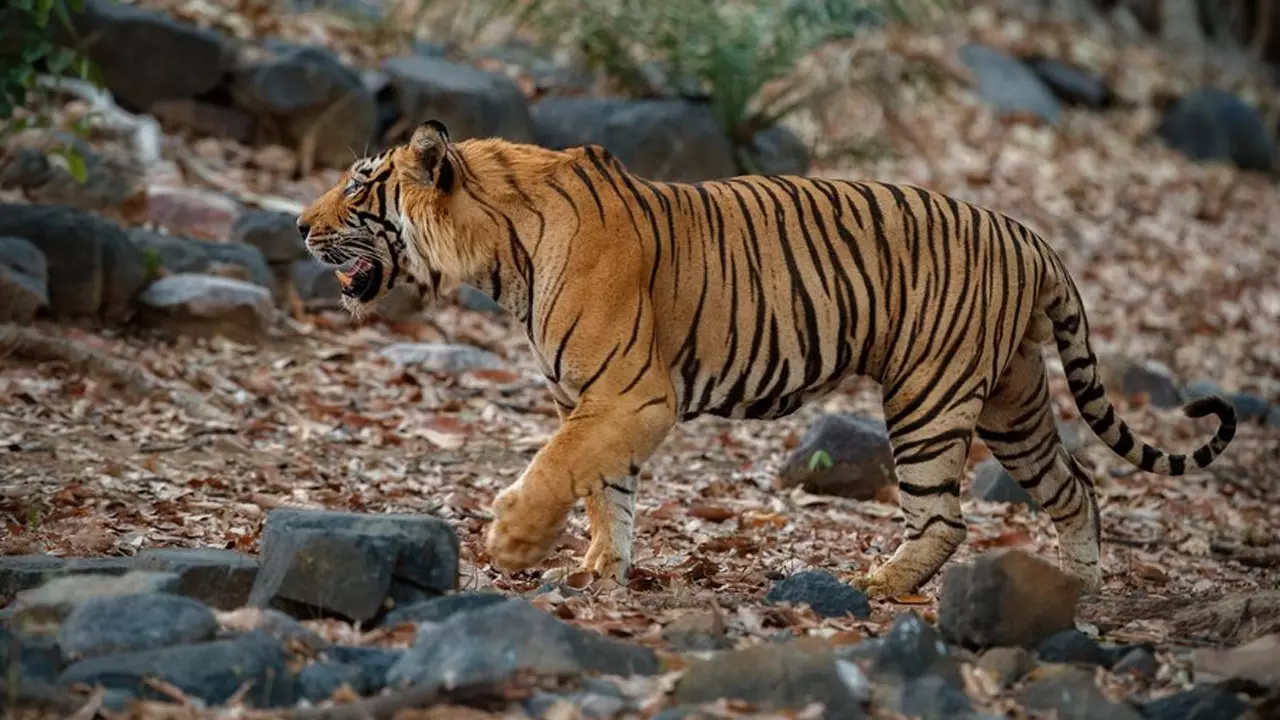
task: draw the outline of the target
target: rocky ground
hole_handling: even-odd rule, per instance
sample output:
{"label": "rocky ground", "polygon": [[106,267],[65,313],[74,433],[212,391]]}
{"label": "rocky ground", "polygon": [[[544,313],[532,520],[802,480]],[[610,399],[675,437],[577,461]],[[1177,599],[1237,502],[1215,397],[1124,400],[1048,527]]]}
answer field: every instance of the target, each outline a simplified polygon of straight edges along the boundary
{"label": "rocky ground", "polygon": [[[875,386],[858,382],[778,423],[699,420],[679,426],[647,466],[638,503],[637,564],[627,585],[577,575],[549,584],[536,571],[507,578],[489,568],[482,543],[490,498],[516,476],[556,426],[554,409],[516,327],[465,291],[424,316],[409,309],[360,323],[331,308],[335,286],[300,254],[283,203],[303,203],[335,175],[296,144],[210,136],[165,116],[163,157],[152,166],[124,163],[136,184],[125,188],[109,161],[88,168],[106,181],[74,189],[12,147],[0,167],[9,203],[0,213],[0,277],[16,325],[0,325],[0,453],[0,647],[6,708],[17,717],[548,717],[907,717],[1274,718],[1280,689],[1280,381],[1280,191],[1269,174],[1187,159],[1170,122],[1198,84],[1156,48],[998,18],[978,9],[942,30],[878,34],[848,88],[794,123],[796,136],[858,146],[858,154],[818,154],[810,164],[817,174],[913,181],[1012,213],[1043,232],[1078,278],[1115,400],[1138,431],[1169,449],[1189,448],[1213,428],[1181,417],[1176,405],[1205,391],[1229,394],[1243,417],[1235,443],[1209,471],[1174,479],[1134,472],[1081,426],[1059,370],[1053,379],[1063,438],[1096,476],[1102,505],[1106,585],[1101,596],[1073,602],[1070,583],[1041,561],[1056,557],[1052,528],[976,445],[964,497],[970,537],[948,573],[913,596],[871,603],[845,581],[892,553],[900,532]],[[329,43],[352,68],[377,67],[388,52],[330,16],[304,12],[286,24],[243,3],[139,3],[247,40],[270,34]],[[546,567],[573,566],[585,549],[585,517],[578,511]],[[245,109],[206,87],[181,89],[209,107]],[[644,128],[654,106],[610,108]],[[533,73],[510,71],[527,99],[539,94]],[[161,117],[156,98],[116,94]],[[1021,65],[992,49],[1050,58]],[[658,163],[655,173],[710,172],[695,162],[681,170]],[[1059,74],[1048,60],[1067,61],[1090,71]],[[109,158],[110,141],[96,137],[88,148]]]}

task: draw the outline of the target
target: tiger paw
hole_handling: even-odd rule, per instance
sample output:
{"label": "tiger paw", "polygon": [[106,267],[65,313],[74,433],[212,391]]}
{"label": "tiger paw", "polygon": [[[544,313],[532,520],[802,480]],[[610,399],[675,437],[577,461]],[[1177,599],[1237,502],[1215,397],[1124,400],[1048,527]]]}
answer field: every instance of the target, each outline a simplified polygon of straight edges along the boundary
{"label": "tiger paw", "polygon": [[624,585],[631,566],[631,560],[629,548],[616,548],[611,540],[601,540],[592,542],[584,559],[584,569],[589,569],[599,578],[611,578]]}
{"label": "tiger paw", "polygon": [[895,572],[890,564],[871,572],[853,579],[853,585],[864,592],[870,599],[887,599],[913,593],[919,584],[916,578],[905,573]]}
{"label": "tiger paw", "polygon": [[492,566],[505,572],[514,572],[530,568],[547,556],[560,532],[568,509],[557,507],[533,497],[517,482],[506,488],[497,495],[492,505],[493,519],[486,536],[486,547]]}

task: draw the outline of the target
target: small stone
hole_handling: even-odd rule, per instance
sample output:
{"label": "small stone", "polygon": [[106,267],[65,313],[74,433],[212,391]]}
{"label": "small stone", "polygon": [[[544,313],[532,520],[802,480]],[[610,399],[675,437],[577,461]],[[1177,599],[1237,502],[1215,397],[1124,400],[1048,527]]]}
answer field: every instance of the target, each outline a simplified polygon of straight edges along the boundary
{"label": "small stone", "polygon": [[662,637],[678,651],[685,652],[701,652],[728,649],[732,644],[726,636],[726,628],[723,617],[718,610],[702,612],[689,612],[678,617],[663,628]]}
{"label": "small stone", "polygon": [[1014,58],[994,48],[970,42],[959,50],[959,58],[978,78],[978,92],[982,99],[1000,115],[1032,115],[1049,124],[1060,123],[1062,113],[1061,108],[1056,98],[1032,70]]}
{"label": "small stone", "polygon": [[[187,273],[232,276],[269,288],[274,284],[273,270],[257,248],[249,244],[220,242],[194,239],[175,235],[167,235],[142,228],[134,228],[129,234],[131,240],[157,269],[163,268],[165,274],[176,274]],[[234,266],[234,275],[225,271],[214,272],[219,265]]]}
{"label": "small stone", "polygon": [[1032,508],[1038,508],[1038,504],[1028,491],[1019,484],[1004,468],[998,460],[993,457],[980,461],[974,469],[970,492],[975,499],[991,502],[1002,502],[1012,504],[1022,504]]}
{"label": "small stone", "polygon": [[237,638],[111,655],[84,660],[67,667],[57,682],[64,687],[78,683],[129,692],[138,698],[172,701],[170,697],[154,687],[149,680],[156,679],[172,685],[185,694],[209,705],[222,705],[249,684],[243,700],[259,707],[290,705],[294,702],[294,684],[287,681],[286,653],[277,642],[263,635],[254,633]]}
{"label": "small stone", "polygon": [[1151,652],[1144,648],[1134,648],[1111,666],[1111,671],[1118,675],[1126,675],[1146,680],[1154,679],[1159,671],[1160,665],[1158,660]]}
{"label": "small stone", "polygon": [[857,415],[825,415],[807,431],[798,448],[784,462],[778,473],[776,485],[783,489],[799,486],[810,493],[868,500],[876,498],[881,489],[896,483],[895,466],[886,428],[883,420]]}
{"label": "small stone", "polygon": [[358,695],[367,695],[367,689],[363,687],[363,674],[358,666],[335,662],[316,662],[305,667],[298,676],[299,692],[302,697],[314,703],[322,702],[330,698],[334,692],[345,685]]}
{"label": "small stone", "polygon": [[993,647],[984,652],[980,658],[977,667],[986,673],[1002,687],[1008,687],[1017,682],[1035,667],[1036,663],[1030,652],[1023,647]]}
{"label": "small stone", "polygon": [[489,352],[471,346],[445,343],[395,343],[385,347],[380,351],[381,355],[399,366],[411,365],[420,370],[438,373],[457,373],[471,370],[504,368],[506,364],[501,358]]}
{"label": "small stone", "polygon": [[1090,72],[1070,65],[1054,58],[1038,58],[1027,63],[1045,85],[1060,99],[1066,103],[1095,109],[1104,108],[1110,102],[1110,92],[1103,80]]}
{"label": "small stone", "polygon": [[1092,672],[1068,666],[1062,666],[1046,672],[1039,678],[1025,685],[1017,694],[1017,698],[1029,709],[1045,713],[1053,711],[1059,720],[1143,720],[1143,715],[1131,707],[1110,701],[1095,684]]}
{"label": "small stone", "polygon": [[402,649],[365,646],[346,646],[336,645],[325,650],[325,656],[337,662],[360,669],[360,686],[366,695],[376,694],[386,687],[388,672],[404,656],[406,651]]}
{"label": "small stone", "polygon": [[1153,360],[1128,362],[1123,359],[1117,359],[1118,390],[1127,397],[1145,393],[1151,405],[1158,408],[1178,408],[1182,403],[1182,398],[1171,369],[1163,363]]}
{"label": "small stone", "polygon": [[389,611],[381,624],[388,627],[404,623],[441,623],[458,613],[481,609],[505,602],[511,598],[499,593],[487,591],[465,591],[458,593],[431,599],[409,605],[400,606]]}
{"label": "small stone", "polygon": [[394,576],[429,591],[445,592],[456,588],[458,567],[458,538],[448,523],[429,515],[373,514],[283,509],[270,512],[261,539],[261,564],[248,604],[258,607],[280,600],[344,615],[352,620],[368,621],[382,611]]}
{"label": "small stone", "polygon": [[1252,393],[1235,393],[1226,396],[1226,400],[1236,409],[1238,423],[1255,423],[1264,424],[1267,416],[1271,409],[1270,403],[1264,398]]}
{"label": "small stone", "polygon": [[250,210],[242,213],[237,219],[230,232],[230,241],[237,243],[242,243],[257,247],[269,264],[289,264],[307,256],[307,251],[303,240],[298,230],[296,217],[282,212],[259,210]]}
{"label": "small stone", "polygon": [[949,642],[972,648],[1007,646],[1033,647],[1057,632],[1073,629],[1077,603],[1082,585],[1079,579],[1065,573],[1055,566],[1019,549],[1005,548],[984,552],[970,563],[954,564],[943,572],[939,602],[939,629]]}
{"label": "small stone", "polygon": [[1146,720],[1242,720],[1251,707],[1227,687],[1211,684],[1203,684],[1189,690],[1165,697],[1146,704],[1142,708],[1142,714]]}
{"label": "small stone", "polygon": [[211,275],[181,273],[164,277],[151,284],[140,296],[140,318],[147,324],[164,327],[177,332],[199,336],[221,335],[238,342],[254,343],[264,336],[276,313],[271,291],[250,282]]}
{"label": "small stone", "polygon": [[258,570],[258,564],[255,558],[237,551],[214,548],[166,548],[142,550],[135,557],[134,566],[138,569],[177,573],[181,577],[179,593],[218,609],[229,610],[243,606],[247,600]]}
{"label": "small stone", "polygon": [[26,635],[11,631],[4,624],[0,624],[0,667],[6,671],[6,675],[16,669],[19,680],[26,682],[54,683],[64,666],[62,654],[55,637],[46,635]]}
{"label": "small stone", "polygon": [[769,175],[804,175],[810,167],[809,147],[785,126],[775,125],[752,135],[750,142],[742,149],[752,166],[740,168],[745,172],[752,172]]}
{"label": "small stone", "polygon": [[1168,146],[1193,160],[1231,162],[1243,169],[1268,172],[1273,170],[1276,154],[1275,142],[1260,111],[1229,92],[1215,88],[1200,88],[1187,93],[1167,110],[1156,131]]}
{"label": "small stone", "polygon": [[1107,666],[1109,658],[1107,654],[1097,642],[1075,628],[1057,633],[1040,642],[1035,648],[1041,662],[1080,664]]}
{"label": "small stone", "polygon": [[884,637],[878,653],[871,665],[872,676],[894,675],[908,680],[922,677],[928,674],[944,675],[959,678],[958,666],[937,630],[914,612],[905,612],[896,616],[889,630]]}
{"label": "small stone", "polygon": [[256,632],[278,641],[282,646],[291,648],[300,647],[312,654],[330,648],[329,643],[317,633],[282,611],[272,608],[241,607],[221,616],[218,621],[228,630],[237,633]]}
{"label": "small stone", "polygon": [[1182,391],[1183,397],[1188,401],[1200,399],[1211,396],[1217,395],[1225,397],[1228,393],[1219,385],[1215,382],[1209,379],[1200,378],[1192,381],[1186,384]]}
{"label": "small stone", "polygon": [[470,285],[460,285],[457,294],[458,301],[464,308],[479,312],[497,313],[502,311],[502,307],[491,298],[480,290]]}
{"label": "small stone", "polygon": [[766,601],[772,603],[808,604],[820,617],[835,617],[852,616],[862,618],[870,617],[870,604],[865,594],[852,586],[841,582],[830,573],[822,570],[806,570],[794,574],[776,583],[766,596]]}
{"label": "small stone", "polygon": [[327,265],[313,257],[308,257],[294,263],[291,267],[291,280],[305,308],[309,310],[336,309],[341,307],[341,286],[336,277],[333,266]]}
{"label": "small stone", "polygon": [[963,682],[957,673],[948,677],[929,675],[891,682],[877,689],[876,700],[877,705],[912,718],[947,718],[966,717],[972,710],[972,703],[964,691]]}
{"label": "small stone", "polygon": [[575,627],[521,599],[511,599],[504,603],[455,615],[442,624],[422,627],[414,644],[387,674],[388,685],[420,684],[431,687],[467,685],[486,682],[500,682],[520,671],[553,675],[577,675],[588,672],[625,676],[657,674],[661,667],[652,649],[615,640],[595,632]]}
{"label": "small stone", "polygon": [[672,693],[675,703],[687,705],[713,703],[723,698],[743,700],[766,710],[800,709],[812,702],[822,702],[827,716],[853,719],[866,717],[856,688],[866,685],[856,665],[838,659],[826,642],[813,638],[805,638],[780,644],[771,644],[718,653],[711,659],[691,664],[677,682]]}
{"label": "small stone", "polygon": [[143,594],[93,598],[76,607],[63,622],[58,641],[67,662],[113,654],[153,649],[212,640],[219,629],[213,611],[196,600],[168,593]]}

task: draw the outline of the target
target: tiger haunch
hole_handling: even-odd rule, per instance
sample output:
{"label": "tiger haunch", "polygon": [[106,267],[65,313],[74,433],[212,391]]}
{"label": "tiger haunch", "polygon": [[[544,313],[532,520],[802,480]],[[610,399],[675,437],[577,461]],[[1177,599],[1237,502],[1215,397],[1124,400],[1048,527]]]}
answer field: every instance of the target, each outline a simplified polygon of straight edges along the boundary
{"label": "tiger haunch", "polygon": [[[355,162],[342,179],[307,208],[298,220],[312,254],[354,268],[343,303],[360,313],[405,281],[428,299],[461,282],[484,290],[520,321],[561,416],[561,426],[516,481],[496,495],[486,542],[490,563],[503,570],[528,569],[545,557],[576,500],[586,500],[591,538],[584,568],[623,579],[630,567],[639,469],[676,423],[704,415],[764,419],[787,416],[855,374],[879,381],[898,479],[906,536],[892,557],[858,582],[876,596],[912,592],[936,574],[966,536],[958,495],[970,443],[975,433],[1054,521],[1062,565],[1091,590],[1101,586],[1099,510],[1090,475],[1064,450],[1056,432],[1040,344],[1055,338],[1080,411],[1108,446],[1143,469],[1180,475],[1188,461],[1139,442],[1116,416],[1101,387],[1080,299],[1063,265],[1044,241],[1011,217],[914,186],[791,176],[744,176],[694,184],[651,181],[631,173],[602,147],[590,146],[558,151],[493,139],[452,142],[444,125],[430,120],[406,144]],[[1192,456],[1197,468],[1207,465],[1232,439],[1235,415],[1222,399],[1211,398],[1188,405],[1188,415],[1219,415],[1219,434]]]}

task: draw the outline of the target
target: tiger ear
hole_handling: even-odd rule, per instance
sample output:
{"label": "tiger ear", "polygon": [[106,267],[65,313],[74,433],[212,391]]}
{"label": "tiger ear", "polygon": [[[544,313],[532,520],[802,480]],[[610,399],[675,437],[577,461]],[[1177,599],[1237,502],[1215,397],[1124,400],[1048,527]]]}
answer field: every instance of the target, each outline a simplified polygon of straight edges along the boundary
{"label": "tiger ear", "polygon": [[430,119],[418,125],[413,134],[409,144],[414,154],[418,170],[424,183],[432,185],[446,192],[452,184],[452,168],[448,153],[449,137],[447,128],[441,121]]}

